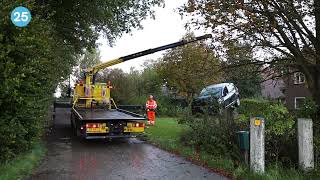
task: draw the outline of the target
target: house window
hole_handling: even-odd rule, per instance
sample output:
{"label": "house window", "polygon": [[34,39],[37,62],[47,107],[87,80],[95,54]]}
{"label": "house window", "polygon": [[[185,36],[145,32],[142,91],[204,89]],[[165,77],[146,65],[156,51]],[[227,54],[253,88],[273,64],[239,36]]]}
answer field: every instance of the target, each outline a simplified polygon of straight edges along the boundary
{"label": "house window", "polygon": [[301,84],[305,83],[305,78],[304,74],[300,72],[296,72],[295,74],[294,72],[294,84]]}
{"label": "house window", "polygon": [[295,97],[295,102],[294,106],[295,104],[295,109],[301,109],[303,106],[305,102],[305,97]]}

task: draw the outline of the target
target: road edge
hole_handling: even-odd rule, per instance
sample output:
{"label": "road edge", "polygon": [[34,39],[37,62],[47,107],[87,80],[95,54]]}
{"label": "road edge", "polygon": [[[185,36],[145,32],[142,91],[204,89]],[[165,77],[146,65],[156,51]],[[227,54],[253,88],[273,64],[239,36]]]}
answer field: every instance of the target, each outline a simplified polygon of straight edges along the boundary
{"label": "road edge", "polygon": [[146,137],[144,138],[139,138],[142,140],[151,145],[175,155],[184,159],[191,163],[204,168],[208,170],[213,173],[215,173],[222,176],[232,180],[234,180],[236,179],[231,172],[229,172],[226,170],[221,168],[217,168],[209,167],[207,162],[206,161],[202,161],[194,156],[190,155],[186,155],[184,154],[180,151],[176,149],[177,150],[170,149],[163,146],[159,143],[151,140]]}
{"label": "road edge", "polygon": [[45,144],[42,140],[39,140],[39,141],[35,143],[31,149],[26,153],[20,155],[15,158],[10,162],[5,164],[0,165],[0,172],[3,172],[0,174],[0,178],[1,180],[22,179],[26,179],[30,177],[35,169],[36,169],[43,158],[44,158],[47,151]]}

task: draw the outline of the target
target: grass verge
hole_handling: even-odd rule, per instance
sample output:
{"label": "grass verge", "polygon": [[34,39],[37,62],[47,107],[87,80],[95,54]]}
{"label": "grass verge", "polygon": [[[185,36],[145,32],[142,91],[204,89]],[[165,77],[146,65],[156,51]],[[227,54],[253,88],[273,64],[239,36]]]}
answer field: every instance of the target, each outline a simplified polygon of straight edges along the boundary
{"label": "grass verge", "polygon": [[5,164],[0,164],[0,179],[3,180],[17,180],[27,178],[38,164],[45,154],[45,147],[41,142],[37,143],[33,146],[32,150],[25,154],[20,155],[18,156],[10,162]]}
{"label": "grass verge", "polygon": [[233,179],[268,180],[303,180],[320,179],[320,171],[315,171],[308,173],[304,173],[297,170],[293,168],[291,169],[286,169],[278,165],[274,164],[267,167],[264,175],[254,173],[249,170],[247,166],[239,164],[237,166],[232,160],[214,156],[204,151],[197,151],[197,149],[193,147],[183,145],[180,139],[182,133],[188,130],[188,127],[185,125],[178,124],[176,118],[158,118],[156,122],[156,126],[148,128],[146,131],[147,137],[147,141],[163,149],[184,157],[198,165],[206,167],[212,171]]}

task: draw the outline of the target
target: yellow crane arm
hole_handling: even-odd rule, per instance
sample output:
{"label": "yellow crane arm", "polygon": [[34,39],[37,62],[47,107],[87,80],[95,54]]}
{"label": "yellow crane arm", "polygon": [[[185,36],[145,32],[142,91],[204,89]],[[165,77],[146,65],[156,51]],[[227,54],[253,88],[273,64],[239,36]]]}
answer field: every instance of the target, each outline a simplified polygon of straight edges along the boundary
{"label": "yellow crane arm", "polygon": [[150,54],[160,51],[176,47],[185,45],[186,44],[201,40],[209,38],[213,37],[212,36],[211,34],[207,34],[202,36],[196,37],[191,39],[183,40],[173,43],[155,48],[142,51],[132,54],[108,61],[92,67],[92,68],[87,71],[88,73],[89,71],[88,75],[92,75],[97,73],[99,70],[104,69],[111,66],[127,61],[133,59]]}
{"label": "yellow crane arm", "polygon": [[90,69],[89,68],[89,72],[93,72],[91,73],[96,74],[99,70],[104,69],[111,66],[118,64],[123,62],[123,60],[119,58],[111,60],[110,60],[104,63],[99,64],[95,66]]}

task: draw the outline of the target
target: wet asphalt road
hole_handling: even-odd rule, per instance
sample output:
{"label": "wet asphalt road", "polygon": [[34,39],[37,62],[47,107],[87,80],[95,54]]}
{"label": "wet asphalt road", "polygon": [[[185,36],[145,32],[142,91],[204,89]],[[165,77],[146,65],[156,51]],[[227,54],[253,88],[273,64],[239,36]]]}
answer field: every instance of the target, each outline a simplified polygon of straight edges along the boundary
{"label": "wet asphalt road", "polygon": [[129,179],[140,180],[167,180],[195,180],[200,179],[221,180],[225,178],[211,172],[206,169],[193,164],[183,159],[137,139],[117,139],[110,142],[105,140],[85,141],[74,137],[71,131],[69,121],[69,109],[56,109],[55,125],[47,139],[47,145],[48,151],[46,156],[29,180],[125,180]]}

